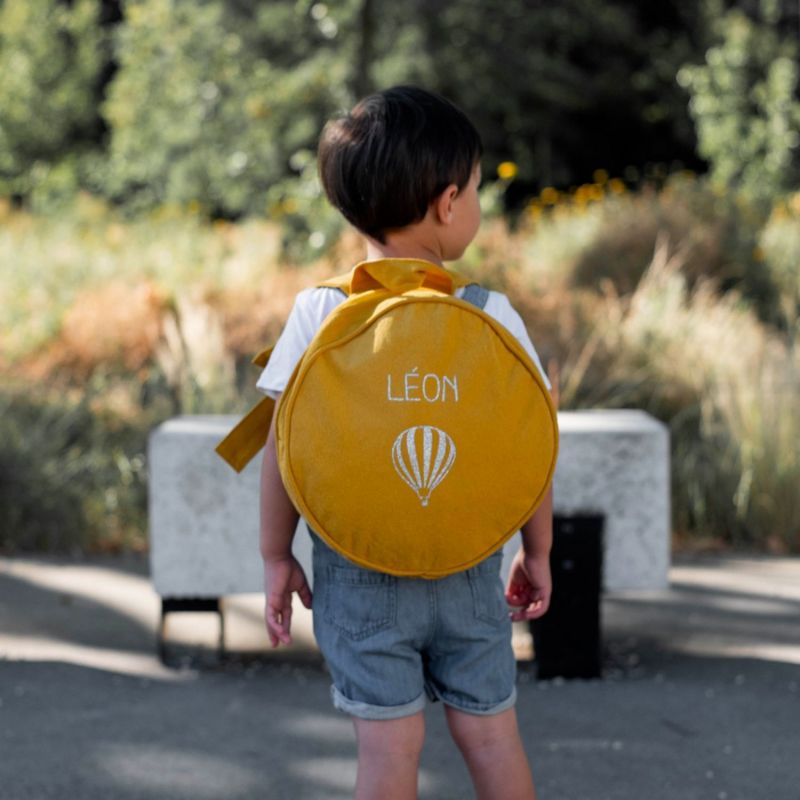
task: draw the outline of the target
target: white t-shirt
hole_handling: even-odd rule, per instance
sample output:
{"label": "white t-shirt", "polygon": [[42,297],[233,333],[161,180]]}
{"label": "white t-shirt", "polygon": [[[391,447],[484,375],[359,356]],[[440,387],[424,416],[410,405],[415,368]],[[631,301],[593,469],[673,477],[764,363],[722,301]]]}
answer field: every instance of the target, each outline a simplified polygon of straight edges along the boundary
{"label": "white t-shirt", "polygon": [[[268,396],[276,398],[285,388],[298,362],[327,315],[347,298],[339,289],[327,287],[313,287],[302,291],[298,294],[283,331],[277,342],[266,367],[257,381],[256,388]],[[515,336],[538,368],[546,386],[550,390],[550,383],[534,348],[521,317],[513,308],[505,295],[492,290],[483,310],[505,327]],[[461,297],[464,292],[463,287],[456,290],[455,297]]]}

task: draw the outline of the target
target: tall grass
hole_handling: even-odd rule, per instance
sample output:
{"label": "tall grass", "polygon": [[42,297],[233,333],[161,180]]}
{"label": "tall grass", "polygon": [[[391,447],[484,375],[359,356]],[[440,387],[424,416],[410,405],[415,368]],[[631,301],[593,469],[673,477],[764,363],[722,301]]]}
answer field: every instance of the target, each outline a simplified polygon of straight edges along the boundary
{"label": "tall grass", "polygon": [[768,221],[762,219],[740,198],[722,198],[693,178],[679,176],[660,193],[616,194],[586,205],[564,196],[543,213],[535,207],[534,224],[524,225],[505,249],[506,267],[498,265],[508,232],[496,228],[468,254],[467,264],[476,276],[507,291],[524,316],[540,353],[560,364],[562,407],[636,407],[646,409],[670,425],[673,447],[673,517],[679,540],[711,541],[780,552],[800,552],[800,369],[796,310],[800,281],[794,256],[800,237],[800,196],[779,208]]}
{"label": "tall grass", "polygon": [[[796,355],[779,334],[760,323],[753,310],[732,293],[720,297],[713,283],[703,279],[690,289],[679,258],[669,255],[667,241],[661,241],[646,273],[630,297],[609,296],[604,299],[596,331],[601,343],[604,376],[600,384],[607,386],[606,405],[631,405],[648,409],[670,424],[674,445],[675,520],[680,529],[702,531],[739,545],[766,546],[776,550],[800,549],[800,461],[797,456],[797,444],[800,440],[800,367]],[[582,376],[568,376],[572,399],[579,400],[583,385],[593,381],[587,369]],[[586,391],[597,401],[597,387],[587,386]]]}

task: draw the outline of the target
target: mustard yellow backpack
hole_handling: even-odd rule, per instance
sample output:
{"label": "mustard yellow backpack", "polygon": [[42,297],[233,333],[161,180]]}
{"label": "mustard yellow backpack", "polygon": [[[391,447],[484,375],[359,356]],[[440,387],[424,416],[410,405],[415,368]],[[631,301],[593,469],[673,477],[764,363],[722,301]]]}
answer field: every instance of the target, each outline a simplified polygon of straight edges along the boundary
{"label": "mustard yellow backpack", "polygon": [[[469,568],[496,550],[534,513],[549,487],[556,463],[558,436],[556,411],[538,370],[514,335],[481,309],[488,293],[466,291],[465,300],[453,297],[454,288],[468,284],[464,278],[428,262],[412,259],[386,259],[358,264],[348,275],[322,284],[342,288],[349,296],[324,321],[296,368],[277,406],[276,433],[279,467],[290,498],[311,529],[345,557],[362,566],[396,575],[434,578]],[[267,399],[216,450],[239,470],[264,442],[272,409]]]}

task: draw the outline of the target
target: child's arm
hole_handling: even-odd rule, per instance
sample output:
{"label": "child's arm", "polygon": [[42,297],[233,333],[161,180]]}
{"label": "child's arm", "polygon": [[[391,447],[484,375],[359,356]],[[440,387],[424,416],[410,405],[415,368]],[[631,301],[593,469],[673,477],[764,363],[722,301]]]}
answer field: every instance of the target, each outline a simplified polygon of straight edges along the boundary
{"label": "child's arm", "polygon": [[270,642],[273,647],[291,642],[290,630],[292,593],[296,591],[307,608],[311,607],[312,597],[304,572],[292,553],[292,542],[299,516],[286,493],[278,467],[273,420],[265,447],[261,476],[260,509],[260,550],[264,565],[265,593],[266,597],[265,620]]}
{"label": "child's arm", "polygon": [[506,599],[510,606],[518,608],[511,614],[511,619],[515,621],[536,619],[544,615],[549,607],[552,586],[549,559],[552,542],[552,486],[542,503],[532,517],[522,528],[522,547],[513,560],[506,590]]}

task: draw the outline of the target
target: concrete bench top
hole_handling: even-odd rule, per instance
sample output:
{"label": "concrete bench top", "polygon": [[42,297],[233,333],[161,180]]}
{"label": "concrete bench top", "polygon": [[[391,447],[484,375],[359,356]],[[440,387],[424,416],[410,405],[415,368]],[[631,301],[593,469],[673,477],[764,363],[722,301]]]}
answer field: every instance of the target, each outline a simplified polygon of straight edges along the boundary
{"label": "concrete bench top", "polygon": [[[151,431],[149,445],[149,494],[151,570],[155,588],[163,596],[215,596],[263,590],[262,572],[258,546],[258,486],[261,459],[257,457],[238,475],[214,453],[214,446],[239,419],[229,415],[197,415],[172,418]],[[667,427],[646,413],[636,410],[559,411],[560,451],[554,482],[554,505],[556,514],[600,513],[605,516],[603,577],[605,590],[664,589],[668,583],[670,540],[669,439]],[[295,551],[306,568],[310,563],[310,541],[301,524],[295,544]],[[504,569],[520,543],[515,536],[505,547]]]}

